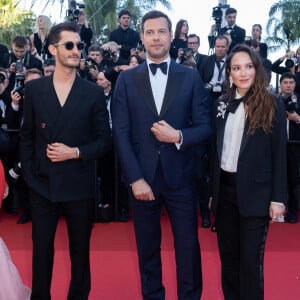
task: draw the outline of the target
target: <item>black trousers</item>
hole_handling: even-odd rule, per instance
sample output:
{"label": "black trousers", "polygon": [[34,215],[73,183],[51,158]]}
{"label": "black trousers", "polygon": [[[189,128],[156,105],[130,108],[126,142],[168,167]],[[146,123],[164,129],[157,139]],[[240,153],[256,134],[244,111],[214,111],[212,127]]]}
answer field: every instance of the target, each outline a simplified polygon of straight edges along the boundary
{"label": "black trousers", "polygon": [[241,216],[237,205],[236,190],[236,174],[228,173],[221,171],[221,178],[219,203],[216,216],[218,225],[217,234],[220,258],[221,260],[222,287],[225,300],[260,300],[264,299],[264,288],[263,265],[265,245],[269,222],[269,216],[257,217],[245,217]]}
{"label": "black trousers", "polygon": [[88,299],[91,284],[90,273],[90,262],[89,258],[90,240],[92,224],[92,199],[87,200],[53,203],[35,192],[31,191],[32,236],[33,246],[33,264],[32,291],[31,300],[47,300],[51,299],[50,292],[54,255],[54,239],[58,221],[60,216],[64,215],[66,220],[69,239],[69,243],[71,266],[71,279],[68,296],[68,300],[79,300]]}
{"label": "black trousers", "polygon": [[288,212],[290,215],[297,216],[299,196],[300,180],[300,144],[298,144],[288,143],[287,150],[287,158],[288,186],[289,190],[288,205]]}

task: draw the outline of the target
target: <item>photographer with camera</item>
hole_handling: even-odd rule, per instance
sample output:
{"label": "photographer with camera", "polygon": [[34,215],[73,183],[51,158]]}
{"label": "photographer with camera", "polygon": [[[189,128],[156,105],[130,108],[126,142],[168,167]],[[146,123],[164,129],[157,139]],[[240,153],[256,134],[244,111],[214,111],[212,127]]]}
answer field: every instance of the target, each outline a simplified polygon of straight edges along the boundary
{"label": "photographer with camera", "polygon": [[217,100],[222,93],[223,89],[223,85],[225,78],[225,63],[227,54],[229,47],[229,43],[227,37],[222,35],[216,37],[215,46],[215,53],[205,58],[201,66],[200,70],[200,74],[202,78],[204,84],[207,90],[209,91],[213,101]]}
{"label": "photographer with camera", "polygon": [[295,75],[289,72],[281,74],[280,83],[281,92],[280,94],[284,103],[288,121],[287,124],[288,135],[287,156],[287,167],[288,181],[289,193],[286,218],[287,222],[292,223],[297,223],[297,216],[299,196],[300,180],[300,155],[299,157],[300,149],[300,100],[299,95],[295,93],[295,88],[296,84]]}
{"label": "photographer with camera", "polygon": [[9,84],[7,88],[10,91],[24,79],[24,71],[27,69],[36,68],[42,71],[42,62],[26,51],[26,44],[27,42],[25,37],[21,35],[17,35],[19,36],[15,36],[12,42],[12,53],[7,53],[3,55],[0,65],[8,70],[9,74]]}
{"label": "photographer with camera", "polygon": [[[291,51],[289,51],[284,55],[275,61],[272,65],[272,72],[274,72],[278,74],[282,74],[288,72],[290,72],[295,75],[296,84],[295,91],[300,94],[300,70],[299,66],[300,58],[300,47],[298,47],[296,51],[297,52]],[[283,62],[285,66],[280,66]]]}
{"label": "photographer with camera", "polygon": [[217,29],[217,22],[218,20],[222,21],[222,14],[219,13],[223,11],[219,5],[218,15],[218,19],[217,21],[215,17],[216,23],[211,28],[211,29],[210,33],[208,37],[210,48],[214,48],[215,41],[216,37],[216,35],[228,35],[228,40],[230,41],[229,45],[228,54],[234,46],[238,44],[242,44],[244,42],[246,33],[245,29],[242,28],[236,25],[236,20],[237,10],[234,8],[228,7],[225,13],[225,19],[227,22],[227,26],[220,28],[216,34],[215,30]]}
{"label": "photographer with camera", "polygon": [[86,59],[81,59],[80,64],[80,68],[79,73],[82,78],[85,78],[96,83],[99,72],[103,69],[103,52],[102,48],[98,45],[94,44],[89,47],[88,51],[88,55]]}
{"label": "photographer with camera", "polygon": [[120,57],[124,60],[126,61],[128,60],[131,53],[131,49],[135,49],[139,43],[140,39],[139,33],[130,27],[131,15],[130,11],[126,10],[127,9],[123,9],[119,12],[118,17],[118,21],[120,25],[119,27],[111,32],[109,37],[109,41],[111,41],[116,42],[118,46],[117,46],[120,53]]}
{"label": "photographer with camera", "polygon": [[194,62],[195,62],[197,70],[200,72],[200,68],[201,64],[203,61],[207,56],[199,53],[198,50],[200,46],[200,38],[198,35],[194,34],[190,34],[187,38],[187,47],[189,48],[179,49],[178,53],[178,57],[175,62],[182,63],[192,57]]}
{"label": "photographer with camera", "polygon": [[[10,189],[16,196],[18,200],[18,204],[23,210],[23,214],[19,219],[17,223],[22,224],[26,223],[31,220],[30,206],[29,197],[29,192],[27,184],[22,176],[22,169],[21,165],[18,151],[16,151],[14,155],[14,159],[9,169],[7,178]],[[36,68],[32,68],[25,71],[24,78],[24,84],[21,86],[11,91],[11,97],[12,101],[10,106],[7,107],[7,125],[9,130],[14,130],[19,131],[23,122],[24,91],[26,83],[32,80],[37,79],[42,77],[42,72]],[[14,148],[18,149],[19,139],[18,135],[15,135],[14,144]]]}

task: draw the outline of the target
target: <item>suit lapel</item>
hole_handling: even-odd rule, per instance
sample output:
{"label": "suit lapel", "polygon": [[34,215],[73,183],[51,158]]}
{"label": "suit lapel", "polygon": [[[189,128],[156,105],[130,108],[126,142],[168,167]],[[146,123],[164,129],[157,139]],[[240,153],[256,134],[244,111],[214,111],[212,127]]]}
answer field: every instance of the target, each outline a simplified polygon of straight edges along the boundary
{"label": "suit lapel", "polygon": [[165,114],[172,103],[178,94],[179,87],[181,87],[181,83],[182,81],[181,77],[181,73],[176,71],[176,64],[172,59],[171,61],[168,76],[166,88],[163,102],[160,114],[160,118],[161,117]]}
{"label": "suit lapel", "polygon": [[249,129],[249,121],[247,117],[246,120],[244,129],[241,143],[239,154],[239,158],[241,153],[242,153],[245,148],[245,147],[249,140],[249,135],[247,133]]}
{"label": "suit lapel", "polygon": [[141,97],[145,102],[148,107],[153,114],[158,117],[158,114],[154,99],[150,82],[148,67],[146,62],[144,62],[139,71],[134,74],[134,80],[136,83],[136,87],[137,85],[138,92],[141,96]]}
{"label": "suit lapel", "polygon": [[[217,131],[216,129],[217,135],[216,140],[218,157],[220,162],[221,162],[222,153],[224,136],[226,122],[228,117],[229,113],[230,112],[226,111],[224,117],[225,118],[219,117],[217,119],[216,123]],[[215,115],[214,117],[216,117]]]}

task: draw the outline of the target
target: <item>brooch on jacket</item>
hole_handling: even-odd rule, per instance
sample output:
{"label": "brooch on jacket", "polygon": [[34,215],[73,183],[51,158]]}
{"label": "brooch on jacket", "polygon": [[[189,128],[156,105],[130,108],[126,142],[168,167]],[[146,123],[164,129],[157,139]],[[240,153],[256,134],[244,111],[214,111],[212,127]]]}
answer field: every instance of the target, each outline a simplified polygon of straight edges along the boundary
{"label": "brooch on jacket", "polygon": [[218,117],[222,117],[224,120],[226,110],[227,108],[227,103],[221,101],[220,103],[219,101],[219,106],[217,108],[217,112],[218,112],[216,116],[218,119]]}

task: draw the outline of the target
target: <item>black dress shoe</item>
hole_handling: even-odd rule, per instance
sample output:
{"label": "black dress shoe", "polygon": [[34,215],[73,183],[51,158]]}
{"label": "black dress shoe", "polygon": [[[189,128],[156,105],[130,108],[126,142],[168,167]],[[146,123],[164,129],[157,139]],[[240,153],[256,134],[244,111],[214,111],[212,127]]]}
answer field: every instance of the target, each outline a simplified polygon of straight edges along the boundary
{"label": "black dress shoe", "polygon": [[113,220],[113,211],[111,206],[109,205],[101,205],[98,207],[97,216],[97,221],[101,223],[105,223],[112,222]]}
{"label": "black dress shoe", "polygon": [[205,228],[209,228],[211,225],[211,223],[209,215],[206,216],[205,214],[202,218],[202,227]]}
{"label": "black dress shoe", "polygon": [[29,214],[24,213],[19,219],[17,222],[17,224],[24,224],[30,221],[31,221],[31,215]]}
{"label": "black dress shoe", "polygon": [[297,213],[287,213],[286,217],[286,221],[289,223],[297,223],[298,219],[297,218]]}
{"label": "black dress shoe", "polygon": [[17,209],[13,208],[9,206],[3,205],[4,209],[5,212],[12,215],[17,215],[18,213]]}
{"label": "black dress shoe", "polygon": [[124,209],[121,209],[118,216],[118,220],[121,222],[127,222],[129,218],[129,215],[128,210],[127,210],[123,208]]}

